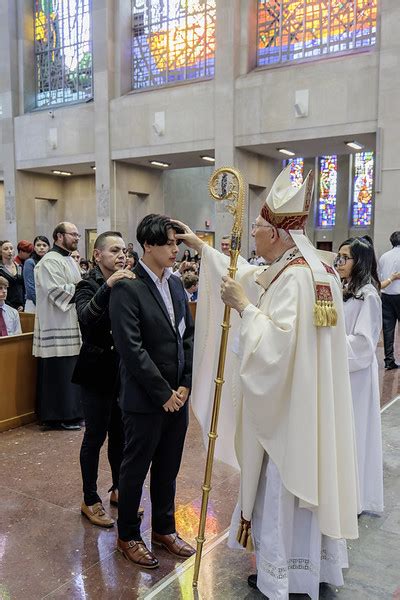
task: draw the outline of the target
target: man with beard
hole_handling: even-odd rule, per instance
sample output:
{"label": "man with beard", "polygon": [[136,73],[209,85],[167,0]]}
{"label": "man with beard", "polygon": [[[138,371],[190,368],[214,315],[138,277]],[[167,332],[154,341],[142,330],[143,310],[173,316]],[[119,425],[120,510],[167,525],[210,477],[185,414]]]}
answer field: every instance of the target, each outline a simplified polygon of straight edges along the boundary
{"label": "man with beard", "polygon": [[33,355],[39,358],[37,396],[39,417],[42,422],[52,427],[70,430],[80,430],[78,422],[83,418],[78,387],[70,382],[81,344],[81,339],[74,299],[76,285],[81,279],[78,265],[70,255],[77,248],[80,236],[76,226],[68,222],[60,222],[53,231],[54,246],[35,267],[36,307],[33,346]]}

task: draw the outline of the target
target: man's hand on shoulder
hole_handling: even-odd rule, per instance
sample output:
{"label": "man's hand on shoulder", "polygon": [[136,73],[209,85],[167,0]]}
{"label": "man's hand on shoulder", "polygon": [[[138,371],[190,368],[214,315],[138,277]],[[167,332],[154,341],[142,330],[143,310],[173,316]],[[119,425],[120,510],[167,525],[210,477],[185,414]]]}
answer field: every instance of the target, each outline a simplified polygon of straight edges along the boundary
{"label": "man's hand on shoulder", "polygon": [[177,391],[174,390],[168,401],[163,405],[164,410],[167,412],[172,412],[179,411],[180,407],[181,409],[184,404],[184,402],[181,398]]}
{"label": "man's hand on shoulder", "polygon": [[128,269],[124,269],[115,272],[108,278],[106,284],[107,282],[108,287],[112,288],[116,282],[117,282],[123,279],[135,279],[136,277],[134,273],[132,273],[132,271]]}

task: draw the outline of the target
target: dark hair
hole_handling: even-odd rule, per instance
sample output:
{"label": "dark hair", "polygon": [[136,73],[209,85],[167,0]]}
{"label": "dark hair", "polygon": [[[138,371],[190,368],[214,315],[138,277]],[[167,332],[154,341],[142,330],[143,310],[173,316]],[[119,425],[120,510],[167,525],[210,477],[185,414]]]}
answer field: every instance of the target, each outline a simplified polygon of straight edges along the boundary
{"label": "dark hair", "polygon": [[[183,260],[187,260],[191,261],[192,259],[192,257],[189,249],[185,249],[183,253],[182,261]],[[184,258],[187,256],[188,254],[188,258]]]}
{"label": "dark hair", "polygon": [[58,237],[58,234],[64,234],[66,230],[65,224],[66,223],[62,222],[58,224],[53,231],[52,237],[54,242],[57,242]]}
{"label": "dark hair", "polygon": [[199,280],[199,278],[196,274],[192,273],[185,273],[182,277],[182,281],[185,288],[186,289],[188,289],[194,285],[198,284]]}
{"label": "dark hair", "polygon": [[136,266],[139,261],[139,256],[137,252],[135,251],[127,250],[126,253],[126,257],[133,258],[134,260],[135,261],[133,266]]}
{"label": "dark hair", "polygon": [[89,266],[89,261],[87,259],[83,258],[81,258],[79,262],[79,266],[84,265],[89,269],[90,265]]}
{"label": "dark hair", "polygon": [[[39,241],[41,241],[45,243],[50,247],[50,242],[46,236],[45,236],[40,235],[35,237],[33,243],[33,247]],[[34,249],[30,257],[31,258],[33,259],[35,263],[38,263],[42,257],[37,254],[35,250]]]}
{"label": "dark hair", "polygon": [[[144,244],[146,243],[153,246],[162,246],[167,244],[168,240],[168,231],[171,229],[180,234],[185,231],[176,223],[167,216],[158,214],[150,214],[142,219],[137,228],[137,239],[144,251]],[[181,244],[181,240],[177,240],[177,244]]]}
{"label": "dark hair", "polygon": [[392,233],[390,237],[390,243],[391,243],[393,247],[399,246],[400,244],[400,231],[396,231]]}
{"label": "dark hair", "polygon": [[94,245],[94,249],[101,249],[104,247],[106,239],[109,237],[118,237],[122,238],[122,236],[121,232],[117,231],[107,231],[100,234],[99,235],[96,239]]}
{"label": "dark hair", "polygon": [[380,288],[380,283],[377,272],[377,263],[372,240],[369,236],[364,236],[359,238],[353,237],[346,240],[340,245],[339,250],[344,246],[349,246],[351,252],[351,256],[354,260],[350,281],[344,293],[344,302],[353,297],[363,300],[363,294],[359,293],[361,288],[368,283],[372,283],[379,292]]}

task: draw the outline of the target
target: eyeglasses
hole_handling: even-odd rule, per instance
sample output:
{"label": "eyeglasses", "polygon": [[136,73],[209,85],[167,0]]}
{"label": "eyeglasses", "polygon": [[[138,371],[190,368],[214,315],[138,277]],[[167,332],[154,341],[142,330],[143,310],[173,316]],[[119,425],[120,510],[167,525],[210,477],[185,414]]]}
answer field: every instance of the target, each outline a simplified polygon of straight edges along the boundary
{"label": "eyeglasses", "polygon": [[335,259],[334,260],[334,266],[345,266],[348,261],[350,260],[354,260],[354,258],[344,255],[337,255]]}
{"label": "eyeglasses", "polygon": [[273,226],[271,225],[267,225],[259,224],[255,222],[254,221],[251,225],[252,231],[253,229],[264,228],[273,228]]}
{"label": "eyeglasses", "polygon": [[64,232],[64,235],[69,235],[77,239],[80,239],[81,238],[81,234],[78,233]]}

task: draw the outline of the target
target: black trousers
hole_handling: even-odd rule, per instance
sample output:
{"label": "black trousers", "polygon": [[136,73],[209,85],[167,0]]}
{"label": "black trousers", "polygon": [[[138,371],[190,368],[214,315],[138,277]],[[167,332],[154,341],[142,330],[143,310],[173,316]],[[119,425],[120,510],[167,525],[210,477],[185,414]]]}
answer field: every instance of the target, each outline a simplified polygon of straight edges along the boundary
{"label": "black trousers", "polygon": [[178,412],[170,413],[163,410],[158,413],[133,413],[122,411],[124,430],[126,442],[120,475],[119,490],[118,524],[119,536],[122,541],[141,540],[140,527],[141,520],[137,516],[143,485],[150,466],[150,493],[152,509],[152,529],[159,534],[167,534],[175,532],[175,501],[176,479],[180,467],[186,432],[188,424],[188,409],[187,405]]}
{"label": "black trousers", "polygon": [[103,393],[82,386],[82,401],[85,423],[85,430],[80,453],[80,460],[83,484],[84,501],[86,505],[90,506],[101,500],[97,493],[97,482],[100,451],[108,433],[108,457],[112,474],[112,489],[117,489],[119,484],[120,468],[123,456],[124,438],[121,414],[115,393]]}
{"label": "black trousers", "polygon": [[385,363],[385,367],[389,367],[395,363],[394,352],[394,346],[395,330],[397,322],[400,321],[400,294],[393,295],[382,293],[381,297],[382,301],[383,332],[384,341]]}

